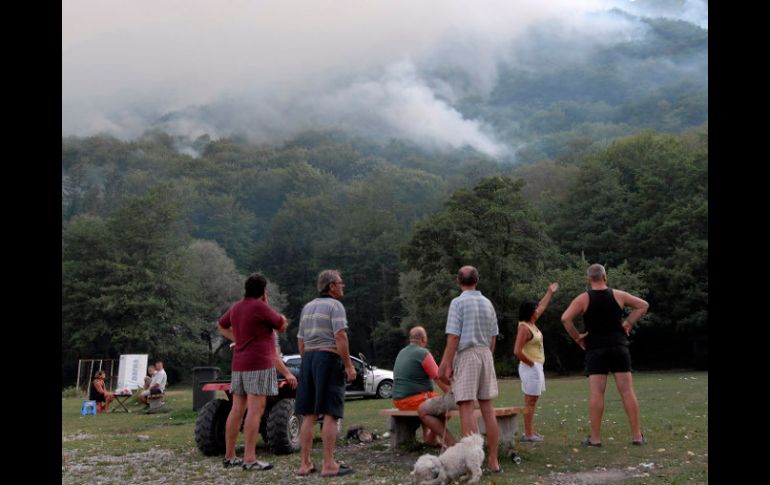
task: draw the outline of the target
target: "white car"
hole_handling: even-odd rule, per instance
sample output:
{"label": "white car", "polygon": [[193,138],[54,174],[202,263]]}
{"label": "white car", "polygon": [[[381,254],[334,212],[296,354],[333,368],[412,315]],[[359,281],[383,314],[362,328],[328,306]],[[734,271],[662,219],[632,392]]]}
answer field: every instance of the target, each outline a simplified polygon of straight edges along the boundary
{"label": "white car", "polygon": [[[392,370],[380,369],[365,362],[362,354],[358,354],[361,358],[351,356],[352,363],[357,373],[357,377],[354,381],[347,384],[345,397],[374,397],[386,399],[390,399],[392,395],[393,385],[394,379]],[[301,356],[297,354],[283,356],[284,362],[287,366],[295,375],[299,375],[299,371],[301,364]]]}

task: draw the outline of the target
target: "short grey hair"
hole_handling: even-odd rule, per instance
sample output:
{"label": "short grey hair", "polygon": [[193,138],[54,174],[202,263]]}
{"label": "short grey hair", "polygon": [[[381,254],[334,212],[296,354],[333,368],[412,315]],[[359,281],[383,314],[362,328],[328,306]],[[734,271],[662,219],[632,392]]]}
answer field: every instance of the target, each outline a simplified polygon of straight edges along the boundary
{"label": "short grey hair", "polygon": [[337,282],[341,277],[339,271],[334,269],[328,269],[320,272],[318,276],[317,283],[317,288],[319,293],[325,293],[329,291],[330,284]]}
{"label": "short grey hair", "polygon": [[606,276],[606,271],[604,267],[600,264],[592,264],[587,270],[587,277],[594,281],[598,281],[602,279],[602,276]]}

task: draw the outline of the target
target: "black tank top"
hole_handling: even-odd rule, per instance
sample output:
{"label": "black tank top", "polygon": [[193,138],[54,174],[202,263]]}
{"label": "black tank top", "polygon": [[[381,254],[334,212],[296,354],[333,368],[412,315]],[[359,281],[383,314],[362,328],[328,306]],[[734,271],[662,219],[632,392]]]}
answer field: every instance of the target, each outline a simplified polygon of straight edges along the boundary
{"label": "black tank top", "polygon": [[89,391],[89,399],[92,400],[99,402],[103,402],[105,399],[104,395],[98,392],[95,387],[94,384],[93,379],[90,384]]}
{"label": "black tank top", "polygon": [[622,345],[628,345],[628,340],[622,327],[623,311],[615,299],[611,287],[604,290],[587,290],[589,298],[589,305],[583,316],[585,330],[589,333],[585,340],[587,350]]}

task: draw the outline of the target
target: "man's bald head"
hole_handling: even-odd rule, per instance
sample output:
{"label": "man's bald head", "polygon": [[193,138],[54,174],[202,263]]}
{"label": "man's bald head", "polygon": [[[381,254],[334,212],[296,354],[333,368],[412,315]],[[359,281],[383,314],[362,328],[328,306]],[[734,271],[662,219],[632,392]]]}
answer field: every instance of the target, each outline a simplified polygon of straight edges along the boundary
{"label": "man's bald head", "polygon": [[421,326],[414,326],[409,332],[409,340],[413,342],[417,342],[423,340],[427,340],[427,334],[425,329]]}
{"label": "man's bald head", "polygon": [[462,266],[458,272],[457,278],[458,282],[461,286],[471,287],[475,287],[479,280],[479,276],[478,271],[475,267],[471,266]]}

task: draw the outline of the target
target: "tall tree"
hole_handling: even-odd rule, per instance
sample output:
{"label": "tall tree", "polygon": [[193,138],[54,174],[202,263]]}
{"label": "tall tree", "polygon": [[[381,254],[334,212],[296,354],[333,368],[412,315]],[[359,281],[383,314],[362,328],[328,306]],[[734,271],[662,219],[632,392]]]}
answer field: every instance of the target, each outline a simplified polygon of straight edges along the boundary
{"label": "tall tree", "polygon": [[510,292],[514,282],[527,281],[540,272],[549,258],[554,256],[554,248],[537,217],[521,193],[523,181],[499,176],[483,178],[474,188],[456,191],[447,203],[445,210],[428,218],[417,225],[413,237],[403,251],[405,265],[419,275],[412,279],[411,295],[405,297],[413,301],[407,308],[418,308],[418,314],[410,316],[411,320],[423,323],[429,331],[435,348],[443,349],[446,313],[450,300],[460,293],[454,278],[461,265],[472,265],[478,268],[480,275],[479,289],[491,300],[496,309],[501,335],[496,350],[497,355],[510,355],[514,341],[516,309]]}
{"label": "tall tree", "polygon": [[[148,353],[157,358],[169,359],[169,373],[175,375],[187,371],[191,365],[204,362],[206,353],[199,333],[205,323],[201,318],[201,303],[196,297],[196,289],[182,271],[182,254],[188,237],[171,187],[165,186],[128,200],[104,223],[99,220],[75,220],[73,227],[66,227],[63,248],[63,340],[82,357],[103,356],[114,357],[122,353]],[[100,238],[106,241],[96,245],[100,250],[97,259],[88,246]]]}

